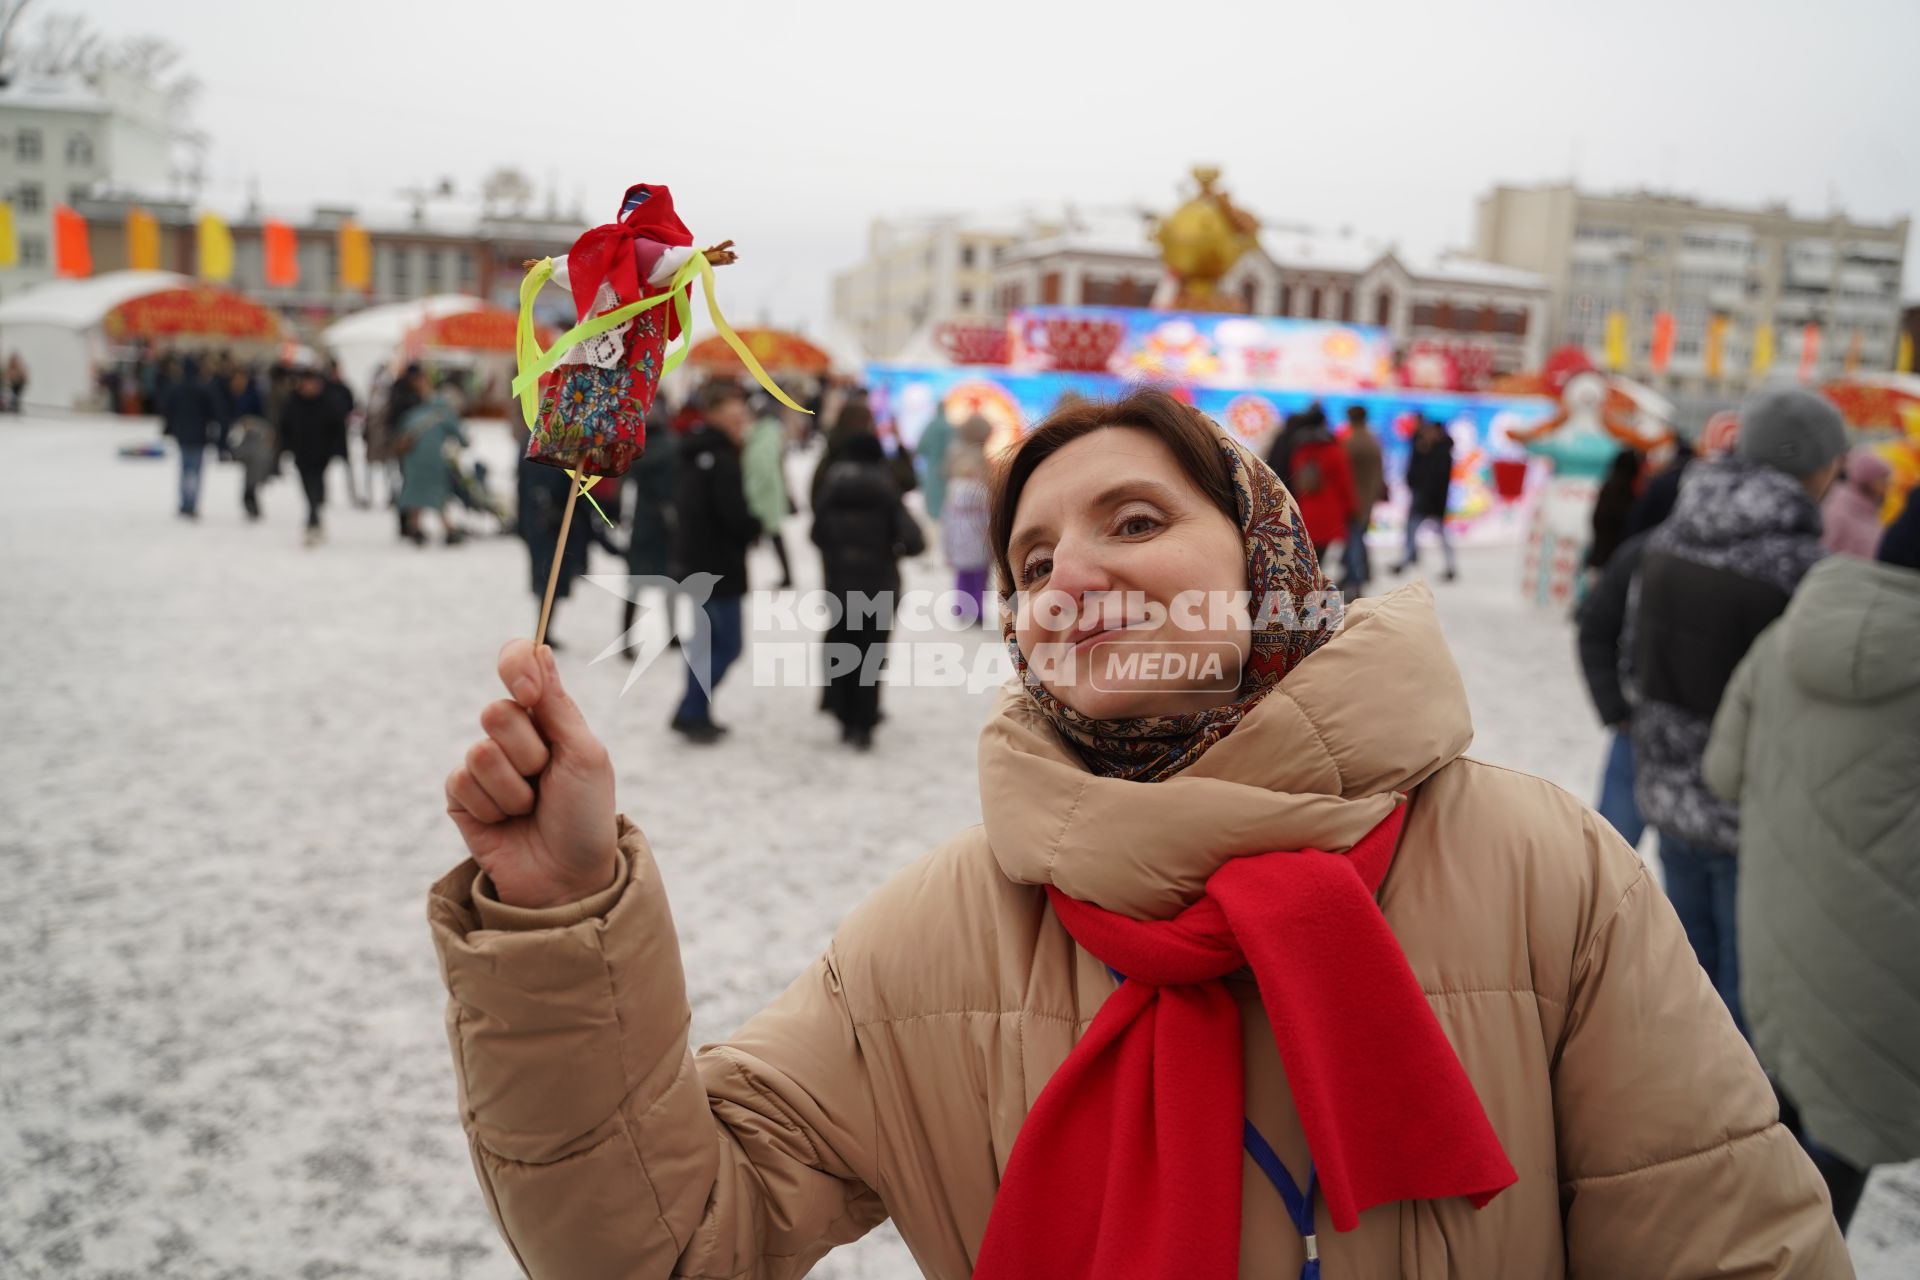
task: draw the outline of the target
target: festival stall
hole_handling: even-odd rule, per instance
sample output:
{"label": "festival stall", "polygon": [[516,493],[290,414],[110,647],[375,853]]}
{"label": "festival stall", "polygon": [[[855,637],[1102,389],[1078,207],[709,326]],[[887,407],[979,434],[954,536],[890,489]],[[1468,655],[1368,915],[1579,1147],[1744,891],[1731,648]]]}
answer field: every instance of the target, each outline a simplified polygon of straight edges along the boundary
{"label": "festival stall", "polygon": [[1394,385],[1391,341],[1384,330],[1366,326],[1243,315],[1104,307],[1045,307],[1014,311],[1004,325],[948,325],[936,332],[950,362],[874,362],[866,370],[876,416],[910,448],[939,412],[953,425],[977,414],[990,424],[989,451],[1000,451],[1038,423],[1067,394],[1110,399],[1142,384],[1160,386],[1213,417],[1256,450],[1264,450],[1285,417],[1318,403],[1339,431],[1348,405],[1363,405],[1382,447],[1391,496],[1374,515],[1374,540],[1402,537],[1405,497],[1402,479],[1413,429],[1422,415],[1445,423],[1455,440],[1455,474],[1449,528],[1470,541],[1515,539],[1525,526],[1519,503],[1496,494],[1489,462],[1514,433],[1549,417],[1555,408],[1549,399],[1426,391]]}
{"label": "festival stall", "polygon": [[[426,298],[365,308],[333,323],[322,332],[318,342],[338,360],[342,378],[360,400],[365,401],[379,368],[393,365],[404,356],[409,339],[433,321],[487,309],[487,304],[481,298],[460,294],[443,294]],[[508,350],[511,350],[511,321],[508,326]]]}
{"label": "festival stall", "polygon": [[193,352],[214,349],[242,352],[254,347],[267,348],[280,339],[280,322],[273,312],[235,292],[169,272],[130,270],[44,284],[0,302],[0,348],[18,353],[30,372],[24,400],[27,407],[71,409],[103,405],[100,372],[142,346],[158,351]]}

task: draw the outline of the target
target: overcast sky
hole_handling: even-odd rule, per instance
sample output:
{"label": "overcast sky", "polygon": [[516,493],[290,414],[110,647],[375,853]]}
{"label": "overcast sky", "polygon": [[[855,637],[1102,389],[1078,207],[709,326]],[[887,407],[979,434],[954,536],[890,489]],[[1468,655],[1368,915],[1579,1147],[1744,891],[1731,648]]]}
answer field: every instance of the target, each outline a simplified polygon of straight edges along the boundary
{"label": "overcast sky", "polygon": [[[1593,188],[1649,185],[1740,204],[1785,198],[1797,212],[1885,219],[1920,211],[1920,126],[1914,60],[1920,53],[1920,3],[1910,0],[1584,3],[1140,3],[1124,0],[749,4],[603,0],[545,5],[505,0],[36,0],[36,10],[85,12],[111,35],[157,32],[179,44],[205,85],[198,121],[211,135],[212,178],[224,187],[256,182],[265,201],[376,200],[443,175],[470,187],[497,165],[515,165],[604,221],[631,180],[665,181],[697,238],[739,240],[744,262],[724,273],[722,295],[737,322],[818,323],[826,318],[829,274],[859,259],[872,217],[1052,204],[1173,206],[1193,162],[1218,163],[1236,200],[1266,219],[1354,229],[1423,252],[1470,243],[1474,195],[1491,185],[1575,178]],[[1920,293],[1920,246],[1909,240],[1908,295]]]}

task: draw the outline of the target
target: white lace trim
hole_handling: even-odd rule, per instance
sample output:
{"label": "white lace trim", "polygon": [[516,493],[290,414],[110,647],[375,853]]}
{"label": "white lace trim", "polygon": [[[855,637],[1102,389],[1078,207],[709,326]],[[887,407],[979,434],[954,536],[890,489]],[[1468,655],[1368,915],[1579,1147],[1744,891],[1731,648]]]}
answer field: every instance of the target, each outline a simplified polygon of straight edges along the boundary
{"label": "white lace trim", "polygon": [[[608,369],[619,368],[626,360],[626,335],[633,323],[631,319],[616,328],[577,343],[566,352],[559,363],[586,365]],[[598,316],[621,305],[611,286],[603,281],[595,296],[592,311]]]}

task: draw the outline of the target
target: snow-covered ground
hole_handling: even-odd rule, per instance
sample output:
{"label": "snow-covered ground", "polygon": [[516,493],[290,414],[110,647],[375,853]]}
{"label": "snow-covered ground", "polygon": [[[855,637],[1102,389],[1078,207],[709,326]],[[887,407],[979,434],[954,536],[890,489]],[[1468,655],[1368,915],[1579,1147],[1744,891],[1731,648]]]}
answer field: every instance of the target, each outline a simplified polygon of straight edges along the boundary
{"label": "snow-covered ground", "polygon": [[[532,629],[525,550],[510,538],[417,549],[396,544],[390,512],[347,507],[338,471],[327,546],[302,548],[297,486],[271,485],[263,523],[242,520],[236,469],[211,463],[199,522],[173,516],[174,461],[118,459],[116,446],[153,437],[144,421],[0,419],[0,983],[0,1276],[505,1278],[515,1272],[482,1207],[459,1130],[424,906],[427,885],[462,856],[442,809],[441,781],[477,728],[501,640]],[[687,752],[664,728],[682,679],[676,665],[657,663],[622,697],[625,663],[587,663],[618,630],[619,599],[585,584],[558,614],[564,672],[618,761],[621,805],[647,827],[659,853],[685,944],[698,1038],[719,1037],[787,982],[859,897],[932,842],[977,819],[975,732],[991,695],[958,688],[890,688],[876,751],[845,751],[810,691],[727,680],[718,711],[736,730],[722,748]],[[1565,621],[1520,602],[1514,552],[1490,549],[1463,556],[1464,581],[1438,589],[1439,606],[1474,702],[1478,756],[1538,772],[1585,796],[1598,774],[1602,745],[1577,675]],[[1862,1275],[1884,1280],[1920,1274],[1920,1174],[1910,1168],[1878,1176],[1851,1232]],[[847,1280],[914,1275],[899,1241],[885,1230],[832,1257],[815,1273]],[[818,567],[798,521],[787,532],[804,584]],[[511,455],[498,425],[477,428],[479,450],[503,465]],[[910,568],[910,585],[946,585],[931,558]],[[761,550],[755,580],[775,581],[771,551]]]}

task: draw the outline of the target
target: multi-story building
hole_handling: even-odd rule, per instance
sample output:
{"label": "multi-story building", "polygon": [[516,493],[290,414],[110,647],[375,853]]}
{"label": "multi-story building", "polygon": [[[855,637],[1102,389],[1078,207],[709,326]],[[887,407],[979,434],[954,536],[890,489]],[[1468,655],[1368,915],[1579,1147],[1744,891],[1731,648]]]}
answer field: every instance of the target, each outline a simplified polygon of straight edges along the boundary
{"label": "multi-story building", "polygon": [[[1349,234],[1327,235],[1285,228],[1262,231],[1259,246],[1245,254],[1221,281],[1221,290],[1249,313],[1384,326],[1403,352],[1419,348],[1445,353],[1470,386],[1505,373],[1538,367],[1545,354],[1546,282],[1535,274],[1510,267],[1445,257],[1430,262],[1401,254],[1389,245]],[[924,326],[954,317],[993,318],[1034,305],[1165,306],[1176,291],[1149,237],[1147,216],[1131,210],[1069,210],[1053,218],[1030,218],[1016,230],[985,231],[957,219],[939,223],[937,235],[907,243],[891,268],[897,287],[890,295],[875,288],[885,261],[877,254],[835,280],[835,319],[876,357],[896,355]],[[976,237],[975,263],[992,256],[984,291],[977,271],[942,282],[930,277],[925,264],[938,261],[943,244],[963,245]]]}
{"label": "multi-story building", "polygon": [[833,317],[872,357],[883,358],[897,354],[916,334],[939,322],[992,315],[993,272],[998,253],[1022,238],[1013,228],[974,224],[955,215],[922,219],[876,220],[870,226],[866,259],[832,278]]}
{"label": "multi-story building", "polygon": [[[1849,367],[1889,369],[1895,354],[1908,219],[1869,224],[1837,213],[1825,218],[1795,217],[1783,204],[1748,210],[1647,192],[1602,195],[1559,184],[1530,187],[1497,187],[1478,202],[1476,252],[1483,259],[1539,273],[1551,289],[1550,342],[1586,347],[1598,362],[1606,358],[1610,316],[1625,316],[1625,372],[1666,392],[1684,396],[1737,395],[1766,377],[1828,378]],[[1654,369],[1656,316],[1670,324],[1666,368]]]}
{"label": "multi-story building", "polygon": [[118,73],[105,73],[90,80],[76,76],[24,77],[0,85],[0,197],[12,205],[18,256],[16,266],[0,273],[0,296],[7,296],[51,278],[53,271],[53,208],[59,204],[77,205],[101,188],[119,188],[164,193],[172,181],[173,137],[160,96],[152,88]]}
{"label": "multi-story building", "polygon": [[[515,306],[525,260],[563,253],[586,226],[582,215],[504,213],[425,199],[407,206],[359,209],[342,205],[271,211],[254,206],[233,211],[228,224],[235,245],[232,286],[283,313],[297,332],[312,333],[337,316],[364,306],[450,293],[474,294],[500,306]],[[121,269],[129,264],[125,226],[128,209],[139,206],[154,216],[160,228],[160,267],[193,276],[197,271],[197,224],[203,205],[118,198],[80,199],[73,207],[86,218],[95,272]],[[287,287],[266,284],[263,226],[272,211],[293,228],[297,243],[298,282]],[[372,278],[369,290],[341,288],[338,231],[350,218],[367,230],[372,250]],[[563,295],[550,290],[549,302],[565,311],[570,305]]]}

